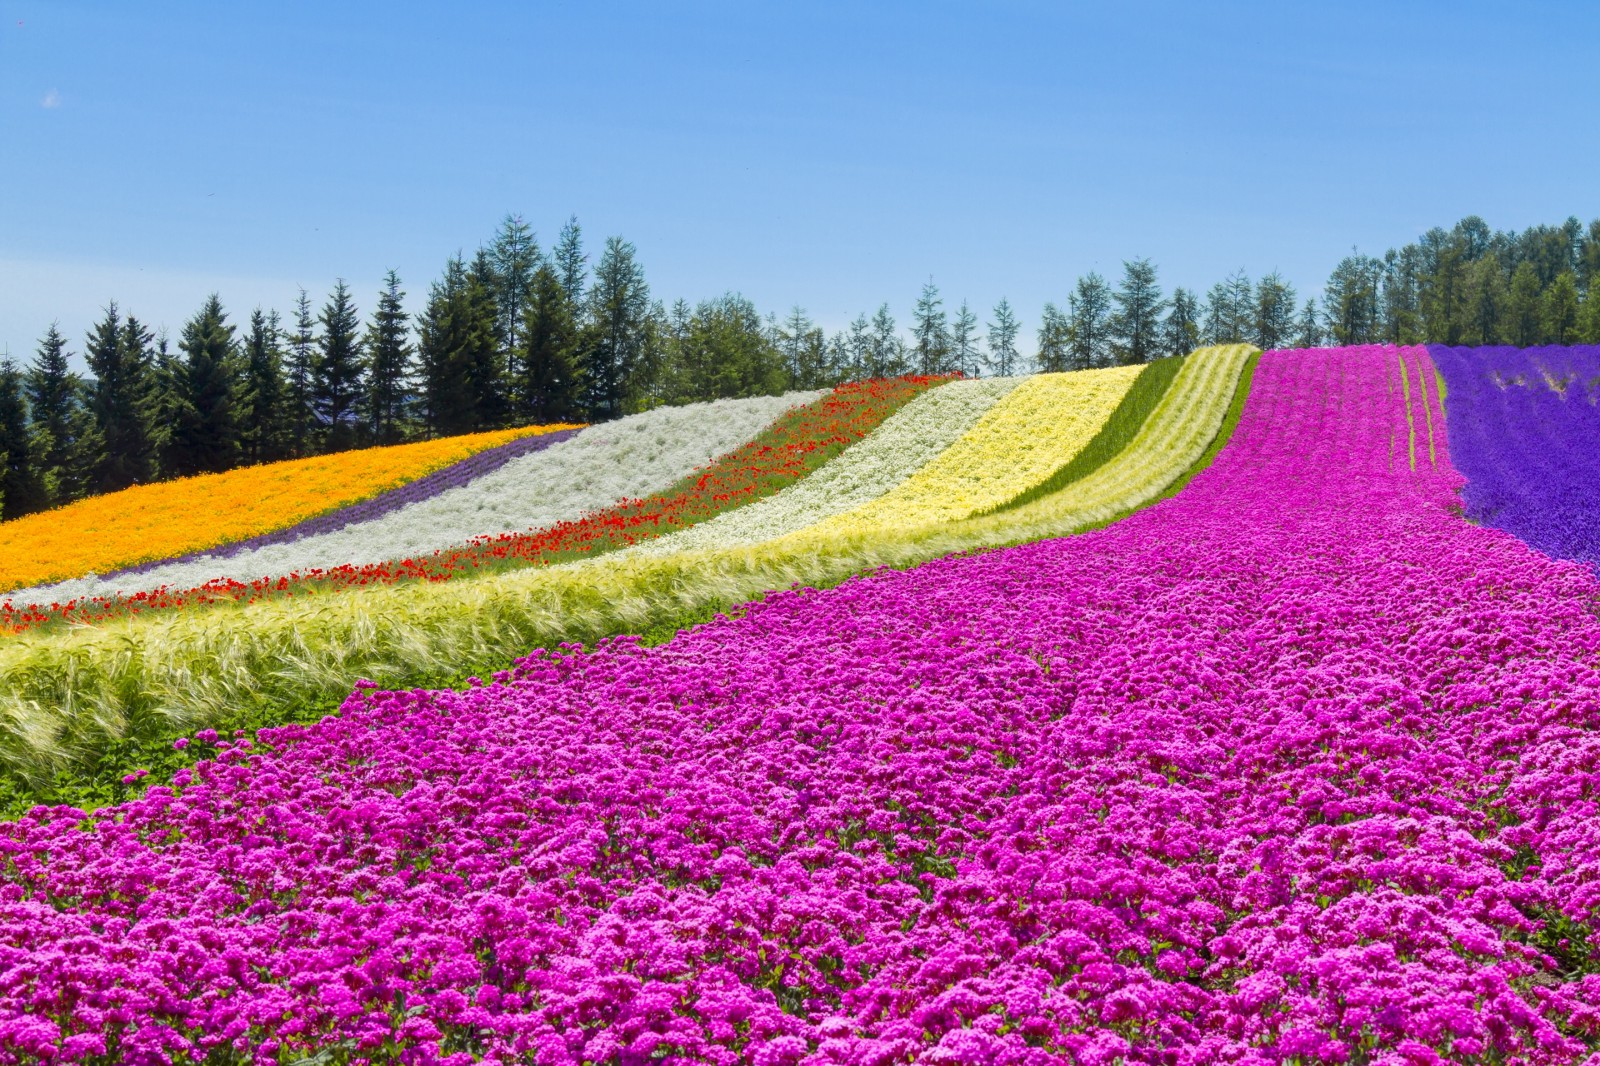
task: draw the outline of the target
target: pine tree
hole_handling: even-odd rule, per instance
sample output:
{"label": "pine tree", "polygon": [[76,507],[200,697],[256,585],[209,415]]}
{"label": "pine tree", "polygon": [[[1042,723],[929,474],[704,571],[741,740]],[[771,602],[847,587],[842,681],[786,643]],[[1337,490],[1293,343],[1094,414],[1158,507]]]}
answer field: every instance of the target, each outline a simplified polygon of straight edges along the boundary
{"label": "pine tree", "polygon": [[938,374],[946,372],[949,363],[951,343],[947,325],[947,319],[937,287],[930,278],[923,288],[914,309],[912,328],[913,341],[912,352],[919,374]]}
{"label": "pine tree", "polygon": [[1571,272],[1560,273],[1545,291],[1541,299],[1541,324],[1544,342],[1549,344],[1566,345],[1573,343],[1576,337],[1580,308],[1580,301],[1575,278]]}
{"label": "pine tree", "polygon": [[23,392],[23,375],[14,362],[8,359],[0,363],[0,521],[8,521],[47,507],[49,500],[41,478],[29,433],[27,407]]}
{"label": "pine tree", "polygon": [[1297,295],[1293,286],[1283,279],[1276,270],[1261,278],[1256,288],[1254,335],[1253,342],[1263,350],[1279,349],[1290,343],[1294,330]]}
{"label": "pine tree", "polygon": [[1108,323],[1115,361],[1120,365],[1146,364],[1158,355],[1160,315],[1165,306],[1157,281],[1156,269],[1147,258],[1124,261],[1124,275],[1120,288],[1112,295],[1117,309]]}
{"label": "pine tree", "polygon": [[[1069,350],[1065,369],[1080,370],[1110,365],[1110,320],[1112,300],[1110,290],[1103,278],[1095,271],[1078,279],[1071,297],[1066,320]],[[1040,357],[1041,370],[1050,370]],[[1047,327],[1041,325],[1041,338]]]}
{"label": "pine tree", "polygon": [[150,481],[154,473],[155,437],[152,416],[155,383],[151,365],[150,334],[132,315],[123,322],[114,301],[107,306],[105,317],[92,328],[86,343],[85,358],[94,380],[90,388],[91,440],[85,443],[84,456],[90,492],[109,492]]}
{"label": "pine tree", "polygon": [[521,331],[535,270],[540,264],[542,256],[534,232],[520,216],[509,214],[504,217],[489,251],[493,279],[492,290],[496,305],[498,330],[509,371],[523,347]]}
{"label": "pine tree", "polygon": [[1047,301],[1043,306],[1037,340],[1038,348],[1035,360],[1038,370],[1045,373],[1053,373],[1087,368],[1087,364],[1079,365],[1079,355],[1073,347],[1073,327],[1069,317],[1061,313],[1054,303]]}
{"label": "pine tree", "polygon": [[1322,346],[1324,338],[1320,316],[1314,299],[1307,298],[1295,327],[1295,344],[1297,348],[1308,349]]}
{"label": "pine tree", "polygon": [[585,405],[593,421],[603,421],[620,416],[634,384],[633,377],[644,355],[650,306],[649,291],[633,245],[618,236],[607,239],[588,298],[589,320],[582,365],[586,385]]}
{"label": "pine tree", "polygon": [[907,372],[905,345],[898,335],[895,321],[887,303],[882,303],[872,319],[869,356],[869,377],[880,378],[896,376]]}
{"label": "pine tree", "polygon": [[[361,419],[372,440],[379,445],[395,444],[404,439],[407,418],[413,395],[412,351],[409,342],[409,320],[403,306],[404,294],[396,270],[387,271],[364,341],[367,386],[360,405]],[[522,328],[519,323],[515,336],[521,338]]]}
{"label": "pine tree", "polygon": [[258,306],[252,313],[245,343],[244,378],[239,401],[239,436],[241,456],[245,464],[274,462],[288,457],[291,443],[289,434],[288,391],[284,374],[280,319],[276,310],[266,314]]}
{"label": "pine tree", "polygon": [[582,384],[578,364],[579,329],[572,301],[552,265],[541,263],[534,275],[521,333],[524,347],[518,362],[519,377],[516,383],[516,402],[519,419],[534,424],[577,421],[580,417]]}
{"label": "pine tree", "polygon": [[178,346],[185,354],[178,373],[179,404],[172,429],[171,474],[181,476],[224,471],[236,465],[239,457],[239,413],[237,402],[242,377],[232,324],[228,324],[218,294],[213,293],[202,307],[184,326]]}
{"label": "pine tree", "polygon": [[1199,307],[1196,295],[1185,287],[1174,288],[1169,310],[1162,329],[1162,348],[1166,356],[1185,356],[1196,349],[1200,343]]}
{"label": "pine tree", "polygon": [[359,315],[345,281],[341,277],[317,319],[322,328],[312,384],[312,406],[325,454],[342,451],[356,445],[358,432],[358,405],[363,397],[364,387]]}
{"label": "pine tree", "polygon": [[1542,332],[1540,318],[1540,285],[1536,268],[1531,262],[1523,260],[1512,274],[1505,315],[1502,320],[1502,334],[1506,343],[1519,347],[1528,347],[1539,343]]}
{"label": "pine tree", "polygon": [[25,376],[25,393],[30,416],[31,452],[47,505],[55,506],[82,496],[80,452],[85,419],[81,404],[83,387],[76,374],[70,371],[66,341],[53,322],[39,343],[35,360]]}
{"label": "pine tree", "polygon": [[576,216],[571,216],[564,225],[552,253],[553,266],[573,308],[580,310],[584,307],[587,276],[586,256],[582,248],[581,231]]}
{"label": "pine tree", "polygon": [[1020,325],[1007,299],[1003,297],[993,310],[993,321],[987,324],[988,358],[987,368],[997,376],[1008,377],[1021,372],[1021,361],[1016,342],[1020,329]]}
{"label": "pine tree", "polygon": [[966,300],[963,300],[951,325],[950,332],[950,354],[951,368],[970,378],[978,377],[982,370],[983,355],[977,329],[978,323]]}
{"label": "pine tree", "polygon": [[303,286],[297,296],[293,325],[288,337],[288,351],[286,367],[287,391],[287,425],[292,456],[306,456],[315,453],[317,443],[313,431],[315,424],[312,407],[312,396],[316,371],[318,343],[310,298]]}

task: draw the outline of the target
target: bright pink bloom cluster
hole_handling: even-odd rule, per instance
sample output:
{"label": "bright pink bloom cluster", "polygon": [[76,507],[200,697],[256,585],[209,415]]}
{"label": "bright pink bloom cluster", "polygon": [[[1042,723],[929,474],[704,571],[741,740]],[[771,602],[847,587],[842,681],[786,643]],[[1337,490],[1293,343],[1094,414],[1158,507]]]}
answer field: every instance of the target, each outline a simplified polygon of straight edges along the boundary
{"label": "bright pink bloom cluster", "polygon": [[377,1061],[877,1063],[1341,1063],[1584,1062],[1600,1033],[1600,970],[1590,941],[1600,883],[1600,588],[1590,573],[1451,515],[1458,480],[1446,462],[1411,472],[1393,348],[1267,354],[1233,444],[1179,496],[1103,531],[855,581],[827,593],[789,593],[649,651],[627,640],[530,658],[504,679],[464,692],[357,692],[339,719],[212,743],[216,755],[140,801],[94,817],[58,808],[0,830],[0,1061],[224,1057],[288,1062],[321,1049]]}

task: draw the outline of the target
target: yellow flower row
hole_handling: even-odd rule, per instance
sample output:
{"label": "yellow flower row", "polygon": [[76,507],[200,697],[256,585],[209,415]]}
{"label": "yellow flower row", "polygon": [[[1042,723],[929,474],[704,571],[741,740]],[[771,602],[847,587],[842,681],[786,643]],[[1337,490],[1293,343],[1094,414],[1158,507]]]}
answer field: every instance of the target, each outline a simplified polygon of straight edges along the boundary
{"label": "yellow flower row", "polygon": [[961,520],[1010,502],[1024,491],[1044,481],[1078,454],[1105,424],[1143,367],[1119,367],[1079,372],[1043,374],[1029,378],[992,407],[967,433],[895,489],[857,508],[802,530],[798,535],[831,536],[872,528],[901,528]]}
{"label": "yellow flower row", "polygon": [[387,491],[484,450],[527,436],[575,427],[553,424],[487,432],[275,463],[129,488],[0,524],[0,592],[95,573],[223,545],[279,529]]}

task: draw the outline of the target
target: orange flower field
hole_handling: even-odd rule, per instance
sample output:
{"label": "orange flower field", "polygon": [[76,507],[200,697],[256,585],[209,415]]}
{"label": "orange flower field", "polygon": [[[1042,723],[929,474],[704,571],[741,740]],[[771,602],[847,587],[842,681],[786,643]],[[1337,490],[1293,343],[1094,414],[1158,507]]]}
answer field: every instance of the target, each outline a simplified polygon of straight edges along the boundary
{"label": "orange flower field", "polygon": [[516,428],[293,460],[141,486],[77,502],[0,525],[0,592],[214,547],[274,530],[382,493],[482,451],[523,437],[575,427],[560,424]]}

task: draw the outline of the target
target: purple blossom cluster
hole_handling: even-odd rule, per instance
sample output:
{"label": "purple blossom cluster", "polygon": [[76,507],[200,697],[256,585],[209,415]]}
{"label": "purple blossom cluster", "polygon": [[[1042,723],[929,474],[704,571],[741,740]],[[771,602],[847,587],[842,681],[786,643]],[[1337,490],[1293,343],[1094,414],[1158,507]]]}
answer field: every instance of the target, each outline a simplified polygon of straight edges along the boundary
{"label": "purple blossom cluster", "polygon": [[1468,480],[1462,496],[1467,517],[1507,531],[1547,554],[1600,566],[1600,346],[1517,348],[1504,347],[1454,348],[1433,345],[1429,350],[1448,383],[1447,414],[1455,464]]}
{"label": "purple blossom cluster", "polygon": [[368,522],[484,477],[517,459],[571,438],[580,430],[571,429],[525,436],[476,453],[415,480],[358,503],[306,519],[291,526],[230,544],[189,553],[179,557],[149,561],[106,575],[111,577],[141,573],[176,563],[191,562],[202,557],[225,559],[265,546],[291,543],[312,536],[333,532],[348,526]]}
{"label": "purple blossom cluster", "polygon": [[[648,650],[630,638],[539,653],[466,692],[356,690],[338,718],[231,739],[197,735],[209,757],[138,801],[100,813],[45,808],[0,829],[0,1061],[291,1061],[848,1064],[1217,1063],[1587,1063],[1600,1036],[1600,970],[1591,943],[1600,890],[1600,585],[1590,572],[1451,514],[1460,478],[1448,465],[1393,461],[1407,424],[1391,347],[1266,354],[1233,442],[1178,496],[1101,531],[859,579],[827,592],[788,592]],[[1402,356],[1431,374],[1425,351]]]}

